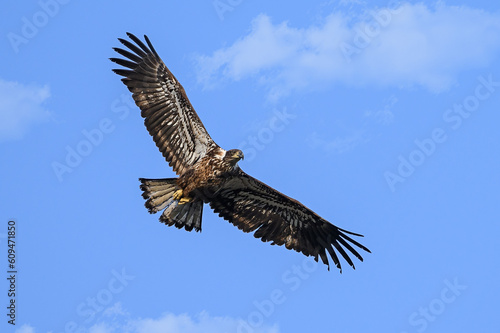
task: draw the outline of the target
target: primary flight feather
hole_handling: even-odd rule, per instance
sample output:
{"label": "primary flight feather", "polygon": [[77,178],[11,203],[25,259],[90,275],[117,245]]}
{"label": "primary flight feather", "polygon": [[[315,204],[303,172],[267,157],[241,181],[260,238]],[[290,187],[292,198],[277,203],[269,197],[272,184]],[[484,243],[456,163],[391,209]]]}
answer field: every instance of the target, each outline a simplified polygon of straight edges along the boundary
{"label": "primary flight feather", "polygon": [[174,225],[178,228],[201,230],[203,204],[207,202],[215,212],[245,232],[254,232],[254,236],[265,242],[270,241],[272,245],[283,245],[288,249],[293,249],[318,261],[318,257],[329,267],[328,253],[336,266],[341,270],[341,264],[337,254],[338,252],[350,266],[355,267],[348,253],[363,261],[362,257],[355,248],[370,252],[367,248],[348,235],[361,236],[333,225],[297,201],[283,194],[243,172],[237,162],[243,158],[243,152],[238,149],[224,150],[213,141],[191,104],[183,88],[158,55],[147,36],[144,36],[147,45],[134,35],[127,33],[131,41],[119,37],[119,41],[128,49],[114,48],[123,58],[109,59],[125,68],[112,70],[117,74],[123,76],[122,81],[128,88],[145,121],[146,127],[163,156],[179,177],[160,179],[139,179],[149,213],[161,212],[160,221],[170,226]]}

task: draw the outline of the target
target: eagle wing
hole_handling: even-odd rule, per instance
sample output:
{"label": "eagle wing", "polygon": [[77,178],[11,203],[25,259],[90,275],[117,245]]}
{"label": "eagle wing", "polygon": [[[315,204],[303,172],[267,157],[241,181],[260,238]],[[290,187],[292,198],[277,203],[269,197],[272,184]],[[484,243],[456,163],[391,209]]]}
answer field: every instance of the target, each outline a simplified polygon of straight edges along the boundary
{"label": "eagle wing", "polygon": [[209,135],[190,102],[183,88],[158,55],[147,36],[144,36],[148,46],[133,34],[127,33],[128,37],[135,43],[119,38],[120,42],[129,50],[114,47],[115,51],[127,59],[113,58],[109,60],[129,69],[113,69],[115,73],[124,77],[122,81],[132,93],[136,104],[141,110],[141,114],[145,119],[145,125],[157,146],[169,164],[177,174],[181,174],[212,149],[218,147]]}
{"label": "eagle wing", "polygon": [[238,169],[236,176],[227,179],[222,186],[208,196],[211,208],[222,217],[230,222],[245,232],[251,232],[255,231],[254,236],[260,238],[263,242],[272,241],[272,245],[284,245],[288,249],[293,249],[307,256],[313,256],[318,262],[318,255],[329,268],[327,250],[336,266],[341,272],[341,265],[336,251],[354,268],[354,264],[346,251],[351,253],[362,262],[363,258],[351,244],[370,253],[370,250],[347,235],[363,236],[340,228],[328,222],[299,202],[285,195]]}

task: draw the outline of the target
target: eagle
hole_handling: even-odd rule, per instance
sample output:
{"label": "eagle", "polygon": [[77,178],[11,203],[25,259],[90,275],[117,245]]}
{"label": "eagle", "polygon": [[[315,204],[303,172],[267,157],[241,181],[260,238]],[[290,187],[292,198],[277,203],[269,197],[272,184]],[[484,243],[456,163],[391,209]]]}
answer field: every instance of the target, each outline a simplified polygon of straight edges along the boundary
{"label": "eagle", "polygon": [[363,262],[362,257],[356,248],[369,252],[371,251],[350,236],[363,236],[335,226],[302,204],[247,174],[239,167],[238,162],[245,157],[240,149],[225,150],[215,143],[208,133],[189,100],[183,87],[163,62],[146,35],[144,39],[147,45],[133,34],[127,33],[128,39],[117,38],[125,48],[112,48],[124,58],[109,58],[123,68],[113,70],[127,87],[140,110],[146,127],[158,148],[179,178],[149,179],[139,177],[140,186],[146,207],[151,214],[162,211],[159,220],[164,224],[188,231],[201,231],[203,206],[206,202],[218,215],[246,233],[254,232],[254,238],[300,252],[306,256],[313,256],[316,263],[320,257],[322,261],[330,269],[328,253],[336,267],[343,272],[337,252],[351,267],[356,268],[348,252]]}

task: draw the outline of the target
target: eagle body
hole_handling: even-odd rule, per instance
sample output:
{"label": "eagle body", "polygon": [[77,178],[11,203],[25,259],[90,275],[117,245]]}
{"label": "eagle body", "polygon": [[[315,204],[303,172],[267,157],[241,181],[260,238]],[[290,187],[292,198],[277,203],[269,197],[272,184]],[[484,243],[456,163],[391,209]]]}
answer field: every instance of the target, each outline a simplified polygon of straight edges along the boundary
{"label": "eagle body", "polygon": [[[217,148],[207,153],[207,155],[197,162],[190,168],[180,175],[177,181],[178,186],[189,196],[194,195],[192,196],[200,197],[205,202],[209,202],[209,199],[206,194],[221,186],[221,185],[224,180],[229,178],[234,171],[236,166],[235,162],[235,158],[230,158],[232,151],[226,151],[220,148]],[[226,156],[227,152],[230,154]]]}
{"label": "eagle body", "polygon": [[363,261],[358,249],[370,252],[367,248],[351,237],[360,235],[335,226],[296,200],[289,197],[245,173],[237,164],[243,157],[243,152],[238,149],[224,150],[213,141],[191,104],[182,86],[164,63],[146,36],[146,45],[133,34],[128,33],[129,40],[118,38],[125,47],[113,49],[124,58],[110,58],[124,68],[112,70],[120,76],[131,93],[136,104],[140,109],[146,127],[163,156],[179,177],[156,179],[139,178],[145,205],[150,213],[162,212],[159,219],[162,223],[182,229],[200,231],[204,204],[206,203],[221,217],[245,232],[253,232],[254,236],[273,245],[282,245],[308,256],[313,256],[316,261],[320,258],[329,269],[329,256],[341,272],[341,265],[338,254],[354,269],[354,264],[348,252]]}

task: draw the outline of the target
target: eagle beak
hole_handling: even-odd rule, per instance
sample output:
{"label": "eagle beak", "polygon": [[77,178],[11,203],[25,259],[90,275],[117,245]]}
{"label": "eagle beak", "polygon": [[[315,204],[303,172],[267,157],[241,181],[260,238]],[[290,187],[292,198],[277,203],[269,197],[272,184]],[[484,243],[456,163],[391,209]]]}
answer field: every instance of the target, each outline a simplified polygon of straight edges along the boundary
{"label": "eagle beak", "polygon": [[243,161],[244,157],[243,152],[241,151],[237,151],[233,156],[234,158],[240,160],[238,159],[242,159]]}

